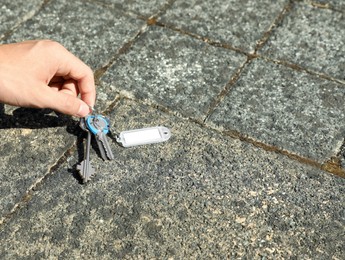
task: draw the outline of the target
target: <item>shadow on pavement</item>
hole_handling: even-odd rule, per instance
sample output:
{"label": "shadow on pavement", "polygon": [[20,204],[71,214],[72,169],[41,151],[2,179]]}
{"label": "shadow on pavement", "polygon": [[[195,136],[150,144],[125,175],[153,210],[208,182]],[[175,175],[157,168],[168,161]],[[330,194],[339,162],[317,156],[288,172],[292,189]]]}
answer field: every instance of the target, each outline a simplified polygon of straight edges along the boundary
{"label": "shadow on pavement", "polygon": [[14,110],[12,115],[5,114],[5,109],[3,104],[0,104],[0,129],[24,128],[35,129],[47,128],[67,126],[69,132],[71,131],[70,126],[78,124],[69,116],[67,116],[62,114],[56,113],[49,109],[22,108],[18,108]]}

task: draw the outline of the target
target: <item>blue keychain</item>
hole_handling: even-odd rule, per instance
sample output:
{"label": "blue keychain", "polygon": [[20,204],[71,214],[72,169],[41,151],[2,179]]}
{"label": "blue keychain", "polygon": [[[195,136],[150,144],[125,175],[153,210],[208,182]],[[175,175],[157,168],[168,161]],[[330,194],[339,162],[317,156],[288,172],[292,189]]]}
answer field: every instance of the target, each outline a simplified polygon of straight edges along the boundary
{"label": "blue keychain", "polygon": [[86,127],[95,135],[96,135],[101,131],[105,134],[107,134],[109,131],[109,127],[110,123],[108,118],[104,116],[100,115],[90,115],[85,118],[86,123]]}

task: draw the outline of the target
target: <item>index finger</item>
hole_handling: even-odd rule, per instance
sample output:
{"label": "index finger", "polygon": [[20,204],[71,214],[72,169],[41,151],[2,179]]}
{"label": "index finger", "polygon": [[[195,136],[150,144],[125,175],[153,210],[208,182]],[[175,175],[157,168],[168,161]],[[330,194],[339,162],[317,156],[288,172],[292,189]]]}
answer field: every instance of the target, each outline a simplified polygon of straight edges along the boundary
{"label": "index finger", "polygon": [[55,54],[57,55],[56,60],[58,63],[56,69],[55,76],[61,76],[67,79],[72,79],[78,82],[77,86],[82,100],[87,104],[92,107],[93,107],[95,103],[96,95],[95,85],[93,72],[89,66],[88,66],[78,58],[62,46],[63,45],[57,44],[60,46],[56,50]]}

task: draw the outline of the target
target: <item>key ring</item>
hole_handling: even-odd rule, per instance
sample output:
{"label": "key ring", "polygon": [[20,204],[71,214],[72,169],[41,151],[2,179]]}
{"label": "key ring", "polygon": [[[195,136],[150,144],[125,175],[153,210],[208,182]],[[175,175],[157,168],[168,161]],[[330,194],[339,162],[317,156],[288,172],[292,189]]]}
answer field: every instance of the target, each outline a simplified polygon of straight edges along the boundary
{"label": "key ring", "polygon": [[[85,118],[86,126],[92,133],[96,135],[101,131],[105,134],[107,134],[109,131],[109,119],[101,115],[90,115]],[[101,129],[103,130],[100,130]]]}

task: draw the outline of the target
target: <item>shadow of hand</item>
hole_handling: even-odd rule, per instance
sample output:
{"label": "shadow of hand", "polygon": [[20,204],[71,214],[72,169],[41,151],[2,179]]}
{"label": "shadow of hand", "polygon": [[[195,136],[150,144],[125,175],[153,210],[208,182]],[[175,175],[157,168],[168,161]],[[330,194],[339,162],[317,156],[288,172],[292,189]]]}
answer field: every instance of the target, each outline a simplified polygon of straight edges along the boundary
{"label": "shadow of hand", "polygon": [[14,109],[12,116],[5,113],[5,109],[3,104],[0,104],[0,129],[22,128],[37,129],[55,127],[67,126],[76,125],[76,122],[69,116],[64,115],[56,113],[51,110],[47,109],[21,108]]}

